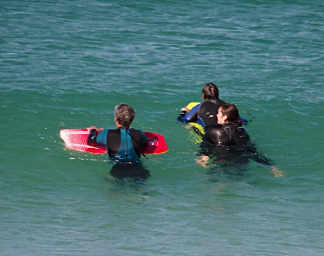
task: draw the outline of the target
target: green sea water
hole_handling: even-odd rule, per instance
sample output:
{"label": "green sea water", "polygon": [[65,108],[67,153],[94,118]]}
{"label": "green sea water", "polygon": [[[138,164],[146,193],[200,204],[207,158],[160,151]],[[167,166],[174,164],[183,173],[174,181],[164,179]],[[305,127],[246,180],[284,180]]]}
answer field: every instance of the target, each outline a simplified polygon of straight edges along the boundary
{"label": "green sea water", "polygon": [[[324,200],[323,147],[324,103],[324,3],[320,0],[231,0],[227,1],[141,0],[136,1],[98,0],[47,1],[0,0],[0,160],[0,256],[23,255],[123,255],[149,256],[168,255],[244,256],[249,255],[324,255]],[[221,98],[238,106],[243,117],[249,120],[246,129],[260,151],[273,160],[276,166],[284,173],[284,177],[274,177],[269,167],[250,161],[244,173],[236,174],[227,168],[215,165],[203,169],[195,161],[199,148],[192,135],[176,118],[180,108],[192,101],[199,101],[202,85],[211,81],[218,84]],[[142,184],[115,181],[108,175],[111,166],[106,157],[65,150],[58,131],[64,128],[113,127],[113,107],[120,103],[127,103],[135,108],[137,114],[132,127],[164,134],[170,151],[162,155],[149,155],[142,161],[152,176]]]}

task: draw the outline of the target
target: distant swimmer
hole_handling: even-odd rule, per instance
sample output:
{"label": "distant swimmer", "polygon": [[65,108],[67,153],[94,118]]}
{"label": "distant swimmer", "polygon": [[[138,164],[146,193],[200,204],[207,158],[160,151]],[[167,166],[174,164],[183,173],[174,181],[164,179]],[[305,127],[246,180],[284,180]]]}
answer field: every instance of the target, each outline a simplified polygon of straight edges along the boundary
{"label": "distant swimmer", "polygon": [[197,122],[204,127],[208,126],[212,121],[212,123],[217,122],[217,116],[218,108],[222,105],[226,103],[219,98],[219,92],[218,88],[215,84],[210,82],[204,85],[202,89],[202,97],[203,101],[199,107],[191,110],[184,108],[181,109],[181,115],[179,118],[183,117],[181,121],[188,122]]}
{"label": "distant swimmer", "polygon": [[[211,82],[204,85],[202,89],[202,93],[201,94],[203,102],[200,104],[198,104],[190,109],[186,107],[181,109],[181,113],[178,117],[178,120],[186,123],[195,122],[199,124],[204,128],[205,128],[211,124],[217,123],[217,115],[219,107],[227,103],[219,98],[219,88],[213,83]],[[240,118],[244,124],[247,124],[247,121]]]}
{"label": "distant swimmer", "polygon": [[113,177],[120,178],[132,177],[137,178],[145,179],[151,175],[142,165],[140,159],[142,150],[145,146],[147,142],[146,134],[140,130],[129,128],[135,116],[135,112],[133,108],[126,104],[118,104],[114,110],[114,121],[117,128],[115,129],[100,129],[98,133],[96,129],[91,129],[94,127],[89,127],[90,133],[88,140],[90,145],[91,143],[104,145],[107,149],[109,158],[114,164],[110,172]]}
{"label": "distant swimmer", "polygon": [[217,122],[211,123],[205,128],[206,130],[201,147],[202,149],[201,156],[195,161],[205,168],[211,156],[215,156],[216,162],[235,161],[242,164],[248,162],[248,158],[257,162],[271,167],[273,173],[276,177],[283,176],[282,172],[275,167],[270,159],[260,153],[257,152],[255,145],[251,142],[248,134],[242,126],[242,122],[239,116],[239,112],[234,104],[224,104],[219,107],[217,115]]}

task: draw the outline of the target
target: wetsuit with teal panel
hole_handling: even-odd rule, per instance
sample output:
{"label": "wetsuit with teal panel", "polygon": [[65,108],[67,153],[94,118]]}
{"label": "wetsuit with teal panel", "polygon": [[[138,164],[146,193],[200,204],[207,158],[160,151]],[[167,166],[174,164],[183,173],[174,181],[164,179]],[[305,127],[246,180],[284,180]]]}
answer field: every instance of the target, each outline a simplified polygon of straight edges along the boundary
{"label": "wetsuit with teal panel", "polygon": [[129,129],[119,128],[121,129],[105,129],[98,134],[96,138],[96,143],[105,145],[107,149],[109,157],[113,162],[118,163],[124,163],[135,164],[140,162],[140,157],[142,149],[146,143],[146,136],[142,131],[131,128]]}

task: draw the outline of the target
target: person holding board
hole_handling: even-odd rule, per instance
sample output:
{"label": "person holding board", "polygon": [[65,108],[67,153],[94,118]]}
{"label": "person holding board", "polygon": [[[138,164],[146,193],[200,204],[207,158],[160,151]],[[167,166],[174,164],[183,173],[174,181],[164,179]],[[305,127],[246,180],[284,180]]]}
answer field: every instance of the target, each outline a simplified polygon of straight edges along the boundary
{"label": "person holding board", "polygon": [[[219,107],[227,103],[219,98],[219,89],[214,83],[210,82],[204,85],[201,92],[201,96],[203,101],[199,104],[200,103],[193,102],[187,105],[187,107],[182,108],[180,113],[177,119],[181,122],[188,123],[194,126],[195,130],[202,135],[205,133],[206,127],[215,122],[215,119],[217,124],[217,115]],[[240,117],[239,117],[244,125],[248,124],[248,121]],[[200,126],[194,125],[198,123]],[[187,128],[191,128],[190,126]]]}
{"label": "person holding board", "polygon": [[206,127],[210,122],[212,120],[216,117],[218,108],[226,103],[219,98],[219,94],[218,87],[213,83],[211,82],[204,85],[202,89],[202,94],[201,94],[203,101],[200,105],[190,110],[186,108],[182,108],[180,116],[179,115],[178,120],[186,123],[191,122],[196,122],[202,125],[202,127]]}
{"label": "person holding board", "polygon": [[147,140],[146,135],[140,130],[129,128],[135,116],[135,110],[127,104],[120,104],[114,107],[114,120],[116,127],[115,129],[97,129],[94,127],[89,127],[90,133],[88,139],[88,145],[103,145],[107,150],[109,158],[114,164],[110,172],[113,177],[122,178],[131,177],[145,179],[149,177],[150,175],[149,171],[142,166],[140,159],[142,150],[146,146]]}

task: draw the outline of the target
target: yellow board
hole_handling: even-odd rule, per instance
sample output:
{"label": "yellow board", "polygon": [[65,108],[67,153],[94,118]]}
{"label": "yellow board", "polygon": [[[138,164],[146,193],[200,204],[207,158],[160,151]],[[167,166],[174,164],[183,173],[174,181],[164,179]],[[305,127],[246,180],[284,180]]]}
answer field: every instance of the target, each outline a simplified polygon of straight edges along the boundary
{"label": "yellow board", "polygon": [[186,109],[190,110],[197,105],[201,103],[199,102],[191,102],[184,108],[188,108]]}
{"label": "yellow board", "polygon": [[[196,138],[193,138],[196,143],[200,143],[202,140],[203,135],[205,134],[205,130],[204,130],[203,126],[196,122],[191,122],[187,123],[187,129],[188,127],[188,126],[196,133],[194,137]],[[190,102],[185,108],[188,110],[190,110],[199,104],[201,103],[199,102]],[[241,119],[243,122],[243,124],[247,124],[248,121]]]}
{"label": "yellow board", "polygon": [[[189,122],[188,124],[190,128],[194,131],[194,134],[192,134],[192,139],[193,139],[196,144],[197,142],[197,144],[202,142],[202,137],[205,133],[204,129],[199,123],[193,122]],[[191,102],[185,107],[189,110],[190,110],[199,104],[201,103],[199,102]]]}
{"label": "yellow board", "polygon": [[192,141],[196,144],[200,144],[203,140],[204,130],[200,124],[192,122],[188,123],[188,125],[190,131],[190,136]]}

